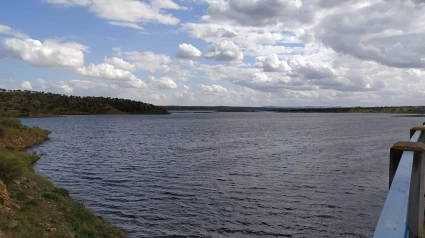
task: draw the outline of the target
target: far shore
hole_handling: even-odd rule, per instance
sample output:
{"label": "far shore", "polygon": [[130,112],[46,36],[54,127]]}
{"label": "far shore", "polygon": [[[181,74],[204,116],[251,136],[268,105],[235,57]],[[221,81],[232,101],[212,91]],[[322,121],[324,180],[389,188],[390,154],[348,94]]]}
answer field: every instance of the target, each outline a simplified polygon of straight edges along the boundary
{"label": "far shore", "polygon": [[396,115],[392,117],[425,117],[425,114],[408,114],[404,115]]}
{"label": "far shore", "polygon": [[409,114],[409,115],[414,114],[420,115],[421,114],[425,114],[425,106],[402,106],[380,107],[248,107],[222,106],[163,106],[161,107],[171,112],[180,112],[184,111],[191,112],[203,112],[207,111],[216,112],[267,112],[290,113],[375,113],[398,114],[402,114],[400,115]]}

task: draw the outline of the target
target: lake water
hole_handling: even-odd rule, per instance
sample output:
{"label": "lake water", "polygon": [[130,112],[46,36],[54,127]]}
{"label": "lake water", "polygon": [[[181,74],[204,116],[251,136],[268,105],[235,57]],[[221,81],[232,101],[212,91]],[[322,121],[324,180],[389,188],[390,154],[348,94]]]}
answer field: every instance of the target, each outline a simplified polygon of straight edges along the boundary
{"label": "lake water", "polygon": [[410,127],[422,124],[424,118],[403,118],[380,114],[283,114],[266,113],[227,113],[152,115],[104,115],[22,119],[24,124],[41,127],[51,131],[50,140],[32,149],[42,156],[35,169],[58,185],[68,189],[72,197],[83,202],[99,215],[127,231],[128,237],[170,237],[179,235],[183,237],[371,237],[377,222],[387,193],[388,179],[388,164],[390,147],[399,140],[407,140]]}

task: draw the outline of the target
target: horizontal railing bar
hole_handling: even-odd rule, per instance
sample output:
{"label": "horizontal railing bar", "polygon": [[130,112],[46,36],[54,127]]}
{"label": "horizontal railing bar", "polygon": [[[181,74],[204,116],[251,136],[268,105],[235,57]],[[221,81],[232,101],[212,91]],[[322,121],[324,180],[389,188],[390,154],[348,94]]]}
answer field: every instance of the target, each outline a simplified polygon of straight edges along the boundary
{"label": "horizontal railing bar", "polygon": [[418,130],[412,135],[412,136],[409,141],[412,142],[419,142],[420,136],[422,131]]}
{"label": "horizontal railing bar", "polygon": [[397,238],[406,237],[407,233],[407,227],[406,229],[409,196],[410,190],[410,185],[414,152],[412,151],[404,151],[399,164],[393,181],[386,200],[379,220],[373,238]]}
{"label": "horizontal railing bar", "polygon": [[390,174],[392,169],[396,169],[395,174],[390,176],[390,182],[391,186],[377,225],[373,238],[394,238],[409,237],[409,231],[407,227],[408,217],[409,201],[412,173],[412,169],[415,151],[407,151],[410,150],[416,150],[418,145],[412,144],[407,144],[410,142],[418,142],[421,138],[422,130],[415,130],[412,128],[411,133],[411,137],[408,143],[400,142],[396,143],[391,150],[393,154],[393,149],[400,150],[400,153],[399,162],[395,162],[394,168],[390,167]]}

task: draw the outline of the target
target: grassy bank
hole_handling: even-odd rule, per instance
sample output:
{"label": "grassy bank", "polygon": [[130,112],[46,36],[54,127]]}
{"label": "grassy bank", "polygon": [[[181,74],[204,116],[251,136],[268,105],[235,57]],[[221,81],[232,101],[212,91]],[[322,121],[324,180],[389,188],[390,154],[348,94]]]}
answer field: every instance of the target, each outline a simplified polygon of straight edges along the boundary
{"label": "grassy bank", "polygon": [[48,132],[38,128],[31,128],[21,125],[20,120],[0,119],[0,238],[19,237],[95,237],[124,237],[123,232],[89,211],[81,204],[71,199],[66,190],[56,187],[46,179],[34,172],[32,166],[38,159],[37,155],[24,152],[24,149],[42,142],[48,138]]}

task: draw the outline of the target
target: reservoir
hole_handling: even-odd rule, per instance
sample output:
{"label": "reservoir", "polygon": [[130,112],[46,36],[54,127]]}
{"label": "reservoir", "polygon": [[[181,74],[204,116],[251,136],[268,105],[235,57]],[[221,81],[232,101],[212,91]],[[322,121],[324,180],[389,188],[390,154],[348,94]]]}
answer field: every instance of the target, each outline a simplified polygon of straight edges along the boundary
{"label": "reservoir", "polygon": [[35,168],[40,174],[49,178],[54,184],[68,189],[72,197],[82,202],[98,215],[124,229],[130,237],[349,237],[371,237],[377,222],[387,194],[388,184],[388,165],[390,148],[397,141],[408,140],[410,127],[422,124],[425,118],[394,117],[386,114],[303,114],[258,112],[254,113],[178,113],[170,115],[112,115],[68,116],[57,118],[26,118],[21,121],[28,126],[37,126],[51,131],[50,140],[29,150],[42,156]]}

